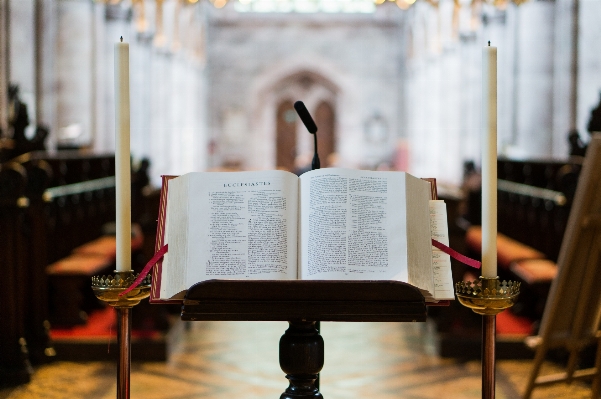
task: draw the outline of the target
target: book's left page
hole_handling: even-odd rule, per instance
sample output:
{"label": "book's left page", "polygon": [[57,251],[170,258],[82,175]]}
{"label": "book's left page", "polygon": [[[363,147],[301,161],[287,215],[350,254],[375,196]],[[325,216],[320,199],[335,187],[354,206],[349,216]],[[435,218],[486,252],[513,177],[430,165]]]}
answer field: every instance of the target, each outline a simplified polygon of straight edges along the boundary
{"label": "book's left page", "polygon": [[165,228],[165,243],[170,246],[162,264],[161,298],[169,298],[176,296],[194,284],[209,279],[297,279],[297,266],[298,180],[297,175],[282,171],[258,171],[254,172],[202,172],[190,173],[169,181]]}

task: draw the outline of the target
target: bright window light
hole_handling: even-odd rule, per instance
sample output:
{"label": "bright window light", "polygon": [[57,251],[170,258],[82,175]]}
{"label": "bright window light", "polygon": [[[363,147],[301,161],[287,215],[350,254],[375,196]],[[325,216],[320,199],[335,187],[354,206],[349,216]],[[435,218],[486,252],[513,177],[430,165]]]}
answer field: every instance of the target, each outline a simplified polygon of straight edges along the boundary
{"label": "bright window light", "polygon": [[290,12],[305,13],[315,13],[319,12],[328,13],[373,13],[376,7],[375,0],[237,0],[235,4],[235,9],[240,12],[255,12],[264,13],[271,12],[286,13]]}

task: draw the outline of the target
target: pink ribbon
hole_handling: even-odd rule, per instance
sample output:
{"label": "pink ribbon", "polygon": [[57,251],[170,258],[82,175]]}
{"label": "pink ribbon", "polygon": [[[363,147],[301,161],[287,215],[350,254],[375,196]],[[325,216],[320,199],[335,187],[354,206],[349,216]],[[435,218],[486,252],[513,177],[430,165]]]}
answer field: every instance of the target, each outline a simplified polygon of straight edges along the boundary
{"label": "pink ribbon", "polygon": [[481,269],[481,262],[463,255],[454,250],[442,243],[436,240],[432,239],[432,245],[438,249],[449,255],[453,258],[460,262],[477,269]]}
{"label": "pink ribbon", "polygon": [[166,244],[158,250],[151,259],[145,266],[134,281],[131,286],[124,291],[118,295],[121,296],[126,294],[136,288],[148,274],[152,268],[164,255],[168,250],[168,244]]}

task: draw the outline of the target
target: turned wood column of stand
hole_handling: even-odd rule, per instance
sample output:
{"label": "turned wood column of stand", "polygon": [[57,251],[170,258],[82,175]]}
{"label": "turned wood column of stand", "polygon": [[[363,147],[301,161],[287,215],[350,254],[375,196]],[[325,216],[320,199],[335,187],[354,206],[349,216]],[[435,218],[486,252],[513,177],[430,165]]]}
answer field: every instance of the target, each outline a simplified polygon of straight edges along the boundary
{"label": "turned wood column of stand", "polygon": [[280,397],[280,399],[322,399],[323,397],[316,386],[315,382],[324,364],[324,343],[323,339],[316,328],[316,321],[289,321],[289,327],[281,338],[279,345],[279,359],[281,368],[286,374],[286,378],[290,381],[290,385]]}

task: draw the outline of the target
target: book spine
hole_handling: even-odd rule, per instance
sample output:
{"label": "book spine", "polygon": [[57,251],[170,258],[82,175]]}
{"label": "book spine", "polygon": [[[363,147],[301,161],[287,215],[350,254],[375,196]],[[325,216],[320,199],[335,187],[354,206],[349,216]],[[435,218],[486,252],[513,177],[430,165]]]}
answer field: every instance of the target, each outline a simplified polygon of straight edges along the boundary
{"label": "book spine", "polygon": [[[162,184],[161,189],[157,223],[157,229],[155,241],[155,253],[159,251],[164,245],[165,225],[168,185],[168,181],[176,176],[164,176],[162,178]],[[162,271],[162,259],[157,262],[153,269],[152,276],[151,291],[149,301],[151,303],[165,303],[160,298],[161,279]]]}

